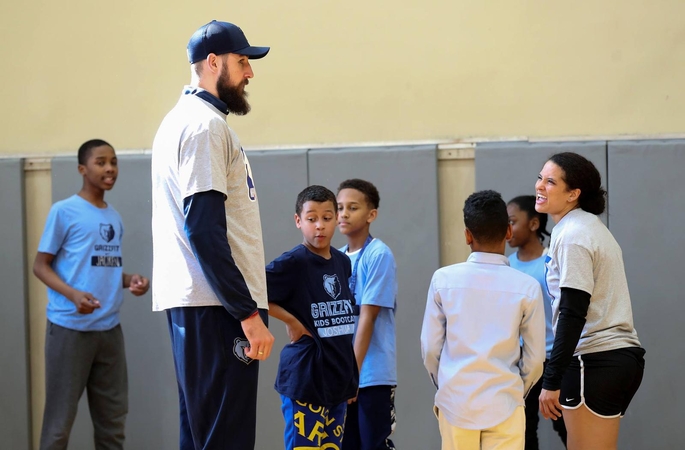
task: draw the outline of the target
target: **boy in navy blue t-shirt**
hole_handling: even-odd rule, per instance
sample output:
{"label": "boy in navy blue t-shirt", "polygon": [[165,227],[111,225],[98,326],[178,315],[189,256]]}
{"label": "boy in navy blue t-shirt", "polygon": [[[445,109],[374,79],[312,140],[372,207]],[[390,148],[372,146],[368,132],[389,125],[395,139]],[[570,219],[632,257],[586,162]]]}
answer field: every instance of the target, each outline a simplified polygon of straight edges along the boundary
{"label": "boy in navy blue t-shirt", "polygon": [[348,285],[351,268],[350,260],[341,252],[329,246],[337,224],[337,203],[335,194],[323,186],[310,186],[302,191],[297,197],[295,220],[296,225],[304,235],[304,242],[275,259],[266,268],[270,315],[284,322],[291,342],[281,352],[275,388],[281,396],[285,427],[285,450],[303,449],[340,449],[342,443],[347,400],[356,397],[359,375],[352,342],[354,330],[354,300]]}

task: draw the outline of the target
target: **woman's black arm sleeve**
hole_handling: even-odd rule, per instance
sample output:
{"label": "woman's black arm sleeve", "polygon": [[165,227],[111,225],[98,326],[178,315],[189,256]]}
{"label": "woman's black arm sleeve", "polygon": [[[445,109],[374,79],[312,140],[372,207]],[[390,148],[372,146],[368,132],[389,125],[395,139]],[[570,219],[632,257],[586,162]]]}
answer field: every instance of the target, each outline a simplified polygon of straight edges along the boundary
{"label": "woman's black arm sleeve", "polygon": [[570,288],[562,288],[559,309],[559,317],[556,328],[554,343],[549,362],[546,366],[543,377],[543,388],[552,391],[560,389],[563,375],[570,363],[584,327],[590,303],[591,294],[581,290]]}

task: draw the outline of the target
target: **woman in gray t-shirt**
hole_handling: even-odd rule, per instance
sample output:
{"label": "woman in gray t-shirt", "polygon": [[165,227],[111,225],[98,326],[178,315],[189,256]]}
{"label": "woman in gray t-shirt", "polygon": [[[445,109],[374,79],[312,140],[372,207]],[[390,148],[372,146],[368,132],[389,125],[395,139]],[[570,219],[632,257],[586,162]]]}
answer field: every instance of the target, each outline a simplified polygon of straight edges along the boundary
{"label": "woman in gray t-shirt", "polygon": [[593,164],[578,154],[568,152],[554,155],[544,165],[536,183],[536,211],[550,214],[555,223],[546,260],[546,284],[552,303],[555,338],[551,355],[543,377],[543,387],[539,402],[542,416],[555,420],[563,414],[568,432],[568,448],[572,450],[589,448],[616,449],[620,421],[641,382],[644,369],[644,351],[641,347],[633,323],[630,299],[620,247],[610,232],[597,216],[604,211],[606,191],[601,187],[601,177]]}

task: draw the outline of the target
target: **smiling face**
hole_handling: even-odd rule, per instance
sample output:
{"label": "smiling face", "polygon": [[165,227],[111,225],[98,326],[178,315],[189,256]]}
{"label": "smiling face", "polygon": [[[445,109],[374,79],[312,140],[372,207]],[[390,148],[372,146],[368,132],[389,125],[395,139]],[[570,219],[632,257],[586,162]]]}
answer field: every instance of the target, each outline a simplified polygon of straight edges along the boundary
{"label": "smiling face", "polygon": [[370,224],[376,217],[377,213],[377,209],[371,208],[366,197],[361,191],[351,188],[346,188],[340,190],[337,196],[338,208],[338,224],[340,232],[347,236],[353,236],[362,233],[368,233],[368,228]]}
{"label": "smiling face", "polygon": [[295,214],[295,218],[296,226],[302,231],[304,239],[303,244],[311,251],[316,254],[327,258],[330,257],[330,242],[334,234],[336,226],[337,218],[336,206],[330,201],[321,202],[311,201],[307,201],[302,206],[302,210],[300,214]]}
{"label": "smiling face", "polygon": [[566,214],[577,207],[580,194],[580,189],[570,189],[564,180],[564,173],[563,169],[551,161],[547,161],[539,174],[538,179],[535,185],[536,195],[536,203],[535,208],[537,212],[550,214],[555,222],[559,222]]}
{"label": "smiling face", "polygon": [[88,189],[93,189],[105,191],[111,190],[116,181],[118,174],[118,167],[117,158],[114,149],[108,145],[101,145],[91,149],[87,158],[85,165],[81,164],[78,165],[79,172],[84,178],[84,187]]}

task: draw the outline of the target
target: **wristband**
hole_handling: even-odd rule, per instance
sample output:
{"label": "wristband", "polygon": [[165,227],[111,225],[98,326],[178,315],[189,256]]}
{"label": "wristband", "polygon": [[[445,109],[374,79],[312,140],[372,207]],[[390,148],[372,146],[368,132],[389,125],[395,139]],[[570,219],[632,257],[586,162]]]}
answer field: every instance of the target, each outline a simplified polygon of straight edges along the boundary
{"label": "wristband", "polygon": [[258,309],[254,311],[254,312],[244,319],[242,320],[246,320],[251,318],[259,314],[259,310]]}

